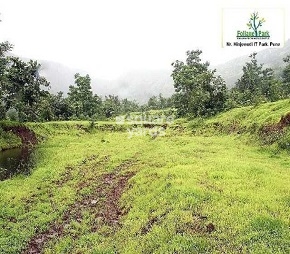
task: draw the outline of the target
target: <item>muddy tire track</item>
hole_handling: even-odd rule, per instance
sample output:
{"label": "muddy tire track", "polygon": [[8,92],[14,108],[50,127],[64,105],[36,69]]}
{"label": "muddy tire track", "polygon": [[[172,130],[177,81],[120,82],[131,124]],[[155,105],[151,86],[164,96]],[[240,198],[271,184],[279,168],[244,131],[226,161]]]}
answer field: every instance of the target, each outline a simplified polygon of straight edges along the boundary
{"label": "muddy tire track", "polygon": [[[86,179],[90,181],[79,182],[78,187],[77,194],[80,198],[64,212],[62,219],[58,222],[52,223],[46,231],[38,233],[32,237],[28,243],[26,249],[21,253],[26,254],[32,254],[41,253],[47,243],[52,240],[56,240],[62,237],[66,234],[65,230],[70,223],[74,221],[81,222],[83,219],[83,212],[85,211],[90,213],[95,219],[91,225],[91,232],[96,232],[102,225],[106,225],[116,229],[120,226],[119,221],[124,212],[119,205],[119,201],[123,192],[126,188],[129,179],[134,176],[136,172],[128,171],[136,162],[129,160],[123,162],[110,173],[106,173],[95,179]],[[92,191],[88,194],[84,195],[80,194],[81,190],[86,186],[90,186]]]}

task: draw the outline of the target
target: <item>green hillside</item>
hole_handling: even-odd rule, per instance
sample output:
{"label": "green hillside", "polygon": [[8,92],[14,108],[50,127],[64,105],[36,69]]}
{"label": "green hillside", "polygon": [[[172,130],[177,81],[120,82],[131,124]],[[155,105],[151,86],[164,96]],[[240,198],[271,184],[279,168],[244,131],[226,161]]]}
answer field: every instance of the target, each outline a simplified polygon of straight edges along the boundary
{"label": "green hillside", "polygon": [[276,102],[260,104],[256,106],[252,106],[237,108],[231,110],[220,114],[207,121],[207,123],[220,123],[224,125],[230,124],[235,122],[240,124],[241,126],[249,128],[256,125],[260,127],[269,124],[278,123],[281,117],[290,111],[290,100],[288,99],[286,100],[281,100]]}

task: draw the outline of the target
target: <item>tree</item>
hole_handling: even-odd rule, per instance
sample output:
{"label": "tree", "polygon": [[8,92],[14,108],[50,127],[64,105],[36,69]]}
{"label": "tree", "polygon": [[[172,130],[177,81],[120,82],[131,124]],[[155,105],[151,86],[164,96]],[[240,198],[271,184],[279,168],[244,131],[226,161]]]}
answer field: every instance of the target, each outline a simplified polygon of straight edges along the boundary
{"label": "tree", "polygon": [[39,108],[40,114],[40,120],[44,121],[59,120],[69,120],[70,118],[73,114],[73,110],[68,100],[68,98],[64,98],[63,96],[63,92],[59,92],[55,95],[53,94],[49,94],[45,99],[41,101]]}
{"label": "tree", "polygon": [[170,96],[169,98],[162,97],[164,96],[160,93],[158,97],[158,100],[159,104],[158,102],[159,109],[165,109],[171,107],[171,106],[170,103],[171,105],[170,98],[171,100]]}
{"label": "tree", "polygon": [[252,105],[258,103],[262,101],[274,101],[280,99],[282,95],[281,92],[281,83],[275,79],[274,75],[274,71],[270,68],[263,69],[263,64],[258,64],[256,57],[257,53],[253,53],[249,56],[251,59],[251,61],[246,63],[243,67],[243,73],[241,77],[237,82],[232,92],[232,96],[236,96],[234,99],[238,105]]}
{"label": "tree", "polygon": [[147,105],[149,110],[154,109],[154,110],[159,109],[159,105],[160,107],[159,103],[158,98],[157,96],[153,96],[149,98]]}
{"label": "tree", "polygon": [[174,68],[171,76],[173,77],[175,91],[176,93],[174,97],[174,104],[177,110],[177,116],[184,116],[189,115],[196,116],[208,116],[216,114],[224,109],[226,98],[226,86],[224,81],[220,76],[216,77],[214,74],[216,70],[209,70],[209,62],[202,63],[200,57],[202,51],[200,50],[186,51],[187,58],[185,63],[178,60],[171,64]]}
{"label": "tree", "polygon": [[13,47],[10,43],[6,41],[7,42],[1,42],[0,45],[0,99],[1,97],[0,106],[0,119],[4,119],[5,117],[5,113],[6,111],[4,101],[4,93],[5,95],[4,89],[4,85],[7,81],[6,78],[6,74],[8,66],[9,61],[6,55],[9,51],[11,51]]}
{"label": "tree", "polygon": [[139,104],[134,100],[135,101],[133,101],[126,99],[122,99],[121,102],[121,113],[124,114],[132,112],[136,112],[140,110]]}
{"label": "tree", "polygon": [[289,55],[282,60],[286,63],[286,65],[284,69],[283,68],[282,77],[283,86],[284,96],[287,98],[289,98],[290,94],[290,55]]}
{"label": "tree", "polygon": [[76,73],[75,76],[75,82],[76,86],[72,86],[72,84],[69,88],[68,99],[72,108],[73,112],[76,117],[81,119],[84,118],[89,118],[93,116],[96,112],[96,98],[94,98],[91,86],[91,80],[89,76],[90,75],[82,76],[78,73]]}
{"label": "tree", "polygon": [[118,96],[110,95],[109,96],[105,96],[105,100],[103,102],[103,111],[106,118],[109,118],[114,117],[120,114],[121,112],[121,102]]}
{"label": "tree", "polygon": [[8,64],[4,76],[4,81],[1,86],[3,92],[2,96],[3,100],[6,110],[10,108],[14,108],[18,111],[19,115],[19,119],[22,121],[34,121],[38,120],[39,115],[38,109],[39,103],[42,99],[48,95],[48,91],[49,83],[44,77],[40,76],[39,71],[41,65],[34,61],[25,62],[21,60],[17,57],[7,57]]}

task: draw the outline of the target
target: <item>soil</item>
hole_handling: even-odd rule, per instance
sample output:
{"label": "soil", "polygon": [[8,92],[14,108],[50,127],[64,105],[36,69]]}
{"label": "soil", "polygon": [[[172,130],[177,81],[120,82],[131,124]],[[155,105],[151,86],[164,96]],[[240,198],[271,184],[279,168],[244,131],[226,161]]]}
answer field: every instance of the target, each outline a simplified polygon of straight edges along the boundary
{"label": "soil", "polygon": [[5,128],[5,131],[11,131],[16,135],[21,138],[22,144],[25,145],[36,145],[38,141],[35,133],[31,130],[24,126],[18,126],[14,127],[9,127]]}
{"label": "soil", "polygon": [[279,134],[283,132],[284,128],[287,128],[285,127],[290,126],[290,112],[289,112],[284,116],[282,116],[279,122],[274,124],[267,125],[261,128],[261,134],[264,135],[269,135],[275,133]]}
{"label": "soil", "polygon": [[288,113],[284,116],[281,117],[279,124],[282,128],[289,126],[290,126],[290,112]]}

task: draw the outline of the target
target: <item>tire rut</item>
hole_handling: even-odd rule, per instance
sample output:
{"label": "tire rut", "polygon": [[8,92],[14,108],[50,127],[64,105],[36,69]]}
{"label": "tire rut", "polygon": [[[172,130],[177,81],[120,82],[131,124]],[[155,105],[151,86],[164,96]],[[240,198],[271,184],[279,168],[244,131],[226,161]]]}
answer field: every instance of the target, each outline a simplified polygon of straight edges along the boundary
{"label": "tire rut", "polygon": [[[63,237],[66,233],[65,231],[69,224],[74,221],[81,223],[83,219],[82,211],[88,211],[95,218],[91,226],[91,232],[96,232],[103,224],[114,228],[119,227],[119,220],[124,213],[119,205],[119,200],[127,185],[129,179],[135,175],[135,172],[128,171],[129,168],[134,165],[134,161],[123,161],[119,166],[117,166],[113,172],[104,174],[97,179],[92,180],[87,183],[83,182],[79,183],[78,190],[77,192],[81,197],[65,211],[60,222],[53,222],[46,231],[37,234],[32,237],[28,243],[26,249],[21,253],[26,254],[32,254],[41,253],[46,244],[50,241]],[[88,186],[88,184],[93,186],[92,190],[89,194],[83,195],[80,192],[84,186]]]}

